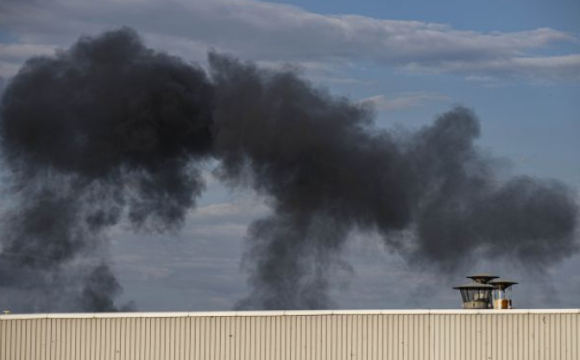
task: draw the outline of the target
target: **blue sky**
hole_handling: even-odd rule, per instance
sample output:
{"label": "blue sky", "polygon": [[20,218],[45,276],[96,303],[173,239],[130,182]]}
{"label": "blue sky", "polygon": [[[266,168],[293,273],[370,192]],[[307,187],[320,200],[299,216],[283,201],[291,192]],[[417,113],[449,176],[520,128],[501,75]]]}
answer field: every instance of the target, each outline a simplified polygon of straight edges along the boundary
{"label": "blue sky", "polygon": [[515,31],[527,28],[551,27],[566,31],[580,31],[580,25],[577,20],[580,9],[580,4],[573,0],[557,0],[553,1],[539,0],[514,0],[510,1],[492,0],[487,1],[467,0],[451,0],[435,2],[426,0],[386,1],[375,0],[362,2],[353,0],[329,0],[309,1],[271,1],[275,3],[295,5],[307,10],[327,14],[357,14],[372,17],[391,19],[412,20],[452,24],[455,28],[485,31]]}
{"label": "blue sky", "polygon": [[[48,55],[73,43],[80,36],[129,25],[139,31],[149,46],[204,64],[207,50],[211,48],[254,61],[265,67],[297,66],[306,78],[338,95],[373,103],[377,109],[377,123],[382,127],[417,128],[432,121],[435,116],[458,104],[473,108],[482,121],[481,147],[494,156],[502,157],[506,173],[561,179],[578,192],[580,187],[580,44],[580,2],[573,0],[543,1],[539,0],[367,1],[337,0],[312,1],[176,0],[165,2],[151,0],[103,1],[5,1],[0,5],[0,76],[8,82],[26,58],[36,55]],[[113,259],[126,290],[125,297],[136,299],[144,310],[227,309],[247,291],[239,266],[245,230],[250,221],[268,212],[268,208],[254,193],[231,193],[213,179],[208,168],[209,190],[179,236],[137,237],[122,227],[110,234]],[[354,239],[346,255],[355,270],[334,292],[339,307],[456,307],[455,294],[448,290],[449,278],[440,289],[432,276],[409,268],[403,261],[371,240]],[[561,274],[580,270],[580,258],[575,255],[546,275],[542,293],[522,284],[521,301],[527,306],[576,306],[580,298],[580,279],[572,276],[567,284],[558,279]],[[510,272],[507,276],[532,283],[535,275],[513,265],[490,262],[485,270]],[[436,296],[409,304],[409,294],[419,294],[423,286],[433,291]],[[560,293],[562,301],[548,300],[551,293]],[[400,275],[410,279],[406,285],[396,283]]]}

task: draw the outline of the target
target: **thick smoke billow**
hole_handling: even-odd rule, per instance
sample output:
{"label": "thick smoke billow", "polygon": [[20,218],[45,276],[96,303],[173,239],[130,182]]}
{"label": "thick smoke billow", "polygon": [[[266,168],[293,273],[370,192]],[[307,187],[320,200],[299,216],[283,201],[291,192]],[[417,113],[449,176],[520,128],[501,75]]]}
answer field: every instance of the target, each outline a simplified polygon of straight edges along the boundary
{"label": "thick smoke billow", "polygon": [[491,256],[511,255],[532,266],[550,265],[573,253],[578,248],[574,238],[578,209],[570,189],[556,181],[518,177],[501,184],[495,175],[492,161],[480,153],[474,144],[480,133],[479,121],[469,109],[458,107],[438,117],[433,124],[411,134],[394,135],[374,128],[370,111],[346,99],[333,97],[313,87],[293,74],[266,71],[219,56],[211,56],[212,74],[216,88],[216,107],[214,118],[216,131],[215,153],[222,160],[220,175],[229,182],[246,181],[244,174],[249,172],[253,187],[271,199],[273,215],[253,224],[248,232],[250,281],[255,291],[239,305],[243,308],[318,308],[327,306],[328,272],[337,261],[350,232],[354,230],[379,232],[388,246],[398,250],[411,261],[444,270],[452,270],[479,251]]}
{"label": "thick smoke billow", "polygon": [[108,266],[105,264],[101,264],[90,273],[85,282],[82,292],[82,303],[84,311],[112,312],[120,310],[123,311],[130,311],[134,309],[134,303],[129,303],[118,309],[114,303],[114,299],[122,290],[122,288]]}
{"label": "thick smoke billow", "polygon": [[[106,33],[96,38],[82,38],[71,48],[52,57],[31,58],[10,82],[2,98],[1,143],[4,162],[11,172],[13,192],[10,219],[4,225],[0,258],[0,279],[15,279],[10,286],[58,292],[71,281],[68,276],[65,284],[54,283],[70,262],[95,258],[106,241],[106,230],[126,217],[138,230],[161,231],[179,226],[205,186],[193,161],[206,157],[211,152],[211,127],[212,87],[204,71],[176,58],[147,49],[133,31],[124,29],[119,31]],[[95,310],[113,310],[113,299],[105,298],[121,293],[110,273],[99,267],[80,275],[78,295],[67,304],[70,309]],[[39,274],[51,280],[39,282]],[[35,308],[47,306],[35,304]]]}
{"label": "thick smoke billow", "polygon": [[[30,59],[8,85],[2,100],[0,129],[2,154],[12,177],[10,221],[5,222],[0,257],[0,280],[0,288],[24,291],[66,289],[71,307],[91,311],[110,311],[123,308],[114,302],[122,288],[106,264],[107,230],[122,221],[130,221],[136,230],[163,231],[179,227],[205,187],[197,168],[203,161],[218,161],[217,176],[232,187],[250,187],[265,197],[273,212],[250,225],[247,235],[248,247],[244,261],[253,293],[238,303],[239,308],[264,309],[328,308],[331,274],[345,265],[340,255],[353,230],[380,235],[388,248],[396,250],[412,263],[444,271],[454,270],[477,253],[486,256],[509,255],[539,270],[575,253],[578,206],[571,190],[559,181],[523,177],[501,180],[494,171],[494,162],[477,150],[475,143],[480,134],[479,121],[470,109],[459,107],[437,117],[434,123],[415,132],[393,133],[373,126],[373,110],[363,104],[330,95],[290,71],[265,70],[227,56],[210,53],[208,73],[177,58],[146,48],[132,30],[123,29],[92,38],[81,38],[77,44],[55,56]],[[86,262],[85,271],[72,278],[66,269]]]}

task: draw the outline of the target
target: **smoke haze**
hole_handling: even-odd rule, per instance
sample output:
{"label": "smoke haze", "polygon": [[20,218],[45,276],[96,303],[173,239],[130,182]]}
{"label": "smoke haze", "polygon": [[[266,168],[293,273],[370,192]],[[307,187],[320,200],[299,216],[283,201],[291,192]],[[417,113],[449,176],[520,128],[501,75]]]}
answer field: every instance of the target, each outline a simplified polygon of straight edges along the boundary
{"label": "smoke haze", "polygon": [[[221,54],[209,53],[209,71],[145,47],[135,32],[125,28],[92,38],[84,37],[67,50],[50,57],[31,58],[8,84],[2,99],[0,128],[2,155],[10,174],[10,209],[3,227],[0,257],[0,287],[12,291],[65,293],[67,310],[110,311],[132,307],[114,302],[122,289],[107,264],[107,229],[126,220],[138,231],[161,232],[179,229],[205,187],[198,167],[205,162],[217,160],[216,176],[230,187],[252,188],[266,199],[273,213],[249,226],[244,264],[253,291],[237,305],[244,309],[313,309],[331,306],[329,274],[345,265],[340,255],[353,230],[380,234],[387,248],[398,251],[408,262],[440,271],[452,271],[469,262],[475,253],[488,257],[510,256],[539,271],[575,253],[578,206],[571,189],[561,182],[520,176],[502,182],[495,173],[493,162],[474,145],[480,134],[480,122],[471,110],[457,106],[417,132],[391,132],[375,127],[372,107],[326,93],[291,71],[266,70]],[[31,302],[24,306],[35,311],[46,310],[46,304]],[[85,270],[70,274],[72,266]]]}

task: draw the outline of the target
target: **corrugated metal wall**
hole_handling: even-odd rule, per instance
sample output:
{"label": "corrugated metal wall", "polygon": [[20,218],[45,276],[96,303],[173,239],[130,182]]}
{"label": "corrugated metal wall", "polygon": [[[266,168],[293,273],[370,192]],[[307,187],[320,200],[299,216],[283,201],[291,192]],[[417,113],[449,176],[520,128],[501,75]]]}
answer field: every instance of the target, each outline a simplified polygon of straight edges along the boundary
{"label": "corrugated metal wall", "polygon": [[513,310],[508,311],[353,311],[230,313],[99,314],[28,316],[0,316],[0,360],[7,360],[141,360],[186,359],[261,360],[386,359],[409,360],[415,359],[452,360],[517,360],[580,360],[580,310],[536,311]]}

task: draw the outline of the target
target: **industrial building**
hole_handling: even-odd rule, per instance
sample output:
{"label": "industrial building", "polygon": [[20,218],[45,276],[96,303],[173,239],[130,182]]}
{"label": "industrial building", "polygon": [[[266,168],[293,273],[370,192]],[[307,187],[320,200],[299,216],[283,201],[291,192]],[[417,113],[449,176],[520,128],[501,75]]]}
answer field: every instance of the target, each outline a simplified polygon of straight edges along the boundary
{"label": "industrial building", "polygon": [[473,283],[456,287],[461,292],[464,310],[363,310],[224,312],[41,314],[27,315],[0,315],[0,360],[274,360],[493,360],[580,360],[580,309],[536,310],[513,309],[506,289],[516,283],[481,274],[472,276]]}
{"label": "industrial building", "polygon": [[580,359],[580,309],[567,310],[492,310],[310,311],[154,313],[64,314],[36,315],[0,315],[0,360],[182,360],[186,359],[213,360],[311,360],[363,359],[388,360],[467,360],[576,360]]}

